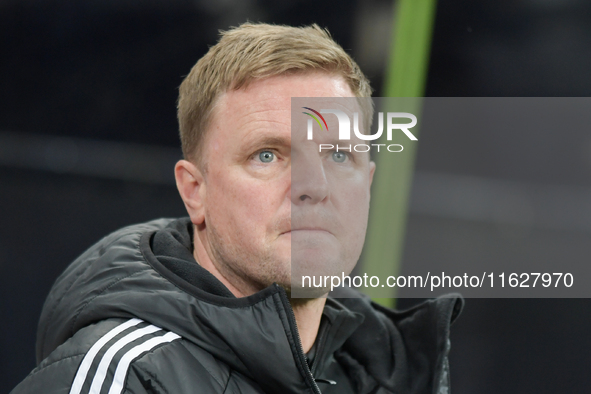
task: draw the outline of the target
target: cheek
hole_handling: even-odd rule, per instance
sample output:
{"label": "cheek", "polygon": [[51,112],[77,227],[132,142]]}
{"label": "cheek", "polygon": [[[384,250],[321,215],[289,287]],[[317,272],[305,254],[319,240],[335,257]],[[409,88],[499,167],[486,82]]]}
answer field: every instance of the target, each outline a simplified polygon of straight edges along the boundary
{"label": "cheek", "polygon": [[370,195],[369,190],[370,190],[368,178],[361,175],[360,173],[355,176],[344,180],[338,180],[331,185],[331,191],[335,199],[338,200],[339,210],[351,219],[356,218],[366,212],[369,205]]}
{"label": "cheek", "polygon": [[245,176],[236,176],[232,177],[227,174],[219,174],[216,180],[216,185],[208,190],[207,204],[210,208],[210,219],[220,231],[219,226],[224,226],[227,232],[235,233],[244,238],[249,238],[253,235],[263,231],[267,224],[272,218],[273,208],[275,204],[271,195],[272,186],[255,180],[249,179]]}
{"label": "cheek", "polygon": [[349,184],[345,190],[341,190],[342,199],[342,203],[339,209],[343,227],[348,229],[349,242],[357,248],[359,243],[363,243],[365,236],[369,211],[369,200],[370,202],[369,186],[366,181],[361,180],[353,185]]}

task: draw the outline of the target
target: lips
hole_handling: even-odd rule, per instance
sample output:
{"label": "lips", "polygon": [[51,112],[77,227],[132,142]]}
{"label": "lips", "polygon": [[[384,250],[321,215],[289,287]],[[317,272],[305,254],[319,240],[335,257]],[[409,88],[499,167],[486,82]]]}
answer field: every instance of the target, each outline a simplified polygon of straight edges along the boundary
{"label": "lips", "polygon": [[324,228],[316,227],[304,227],[300,228],[294,228],[284,232],[279,235],[290,235],[293,233],[297,233],[312,232],[332,234],[332,232]]}
{"label": "lips", "polygon": [[291,232],[300,231],[321,231],[331,233],[328,229],[319,227],[302,227],[300,228],[295,228],[291,229]]}
{"label": "lips", "polygon": [[285,233],[290,232],[302,232],[306,231],[311,232],[325,232],[334,235],[335,231],[334,230],[339,228],[339,224],[335,217],[325,210],[321,210],[314,212],[309,212],[306,214],[298,214],[292,210],[292,215],[290,223],[290,228],[284,227],[283,229]]}

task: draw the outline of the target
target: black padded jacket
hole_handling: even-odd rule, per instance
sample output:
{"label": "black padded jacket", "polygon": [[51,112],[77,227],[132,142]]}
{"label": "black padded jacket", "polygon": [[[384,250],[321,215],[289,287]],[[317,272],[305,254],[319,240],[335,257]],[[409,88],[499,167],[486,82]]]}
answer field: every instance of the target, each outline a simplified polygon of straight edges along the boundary
{"label": "black padded jacket", "polygon": [[273,285],[249,297],[236,298],[212,275],[197,264],[192,255],[192,226],[188,218],[180,219],[163,219],[124,228],[104,238],[75,260],[56,281],[44,305],[38,329],[37,352],[38,365],[11,393],[85,393],[165,393],[172,394],[195,393],[282,393],[340,393],[378,394],[391,393],[449,393],[448,353],[450,324],[460,312],[464,301],[456,295],[429,301],[404,312],[397,312],[377,305],[365,298],[328,299],[315,345],[307,356],[303,353],[292,309],[285,292],[279,285]]}

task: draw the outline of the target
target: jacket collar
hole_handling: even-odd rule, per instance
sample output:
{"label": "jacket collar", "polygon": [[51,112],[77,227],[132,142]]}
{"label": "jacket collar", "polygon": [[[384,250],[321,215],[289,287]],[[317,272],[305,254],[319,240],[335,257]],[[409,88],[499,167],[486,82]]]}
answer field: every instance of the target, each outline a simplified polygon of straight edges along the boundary
{"label": "jacket collar", "polygon": [[[237,298],[210,273],[197,264],[192,255],[192,226],[188,219],[181,219],[173,222],[166,228],[151,234],[144,235],[140,242],[140,249],[147,262],[160,274],[194,298],[193,322],[192,327],[176,327],[186,331],[184,336],[243,374],[250,377],[263,387],[266,392],[306,392],[316,385],[310,380],[309,371],[302,354],[299,336],[293,317],[293,311],[283,288],[275,284],[249,297]],[[328,300],[324,313],[323,334],[318,338],[314,368],[315,373],[321,373],[328,359],[347,339],[363,321],[363,316],[349,310],[335,300]]]}

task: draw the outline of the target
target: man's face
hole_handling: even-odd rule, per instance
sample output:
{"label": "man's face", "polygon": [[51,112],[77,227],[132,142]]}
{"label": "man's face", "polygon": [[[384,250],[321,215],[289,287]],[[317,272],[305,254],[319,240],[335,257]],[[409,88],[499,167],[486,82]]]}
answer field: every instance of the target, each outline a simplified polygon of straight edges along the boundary
{"label": "man's face", "polygon": [[287,288],[291,286],[292,260],[302,267],[316,271],[318,267],[335,267],[348,274],[359,257],[365,236],[369,203],[369,190],[374,167],[367,154],[347,157],[348,161],[328,151],[318,152],[319,136],[311,141],[305,141],[305,128],[298,134],[294,129],[292,145],[291,97],[353,97],[352,92],[342,78],[322,73],[312,73],[303,75],[277,76],[253,82],[246,88],[227,92],[218,100],[204,142],[204,160],[206,168],[202,193],[205,210],[204,224],[207,236],[206,249],[213,263],[226,279],[243,289],[243,293],[254,293],[276,282]]}

